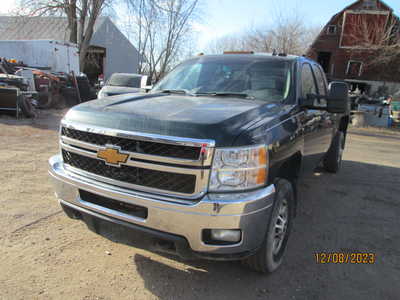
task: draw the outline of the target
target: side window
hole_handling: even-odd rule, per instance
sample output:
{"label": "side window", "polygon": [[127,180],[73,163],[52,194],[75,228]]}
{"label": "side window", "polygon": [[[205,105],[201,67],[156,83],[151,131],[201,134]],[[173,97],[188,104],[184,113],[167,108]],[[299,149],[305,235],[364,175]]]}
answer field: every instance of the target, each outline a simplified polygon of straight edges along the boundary
{"label": "side window", "polygon": [[[319,95],[327,96],[327,90],[325,77],[324,77],[322,69],[318,66],[317,65],[313,65],[313,69],[316,81],[317,82],[318,92]],[[320,99],[316,101],[315,101],[314,105],[320,107],[326,107],[327,105],[327,100],[325,97],[324,99]]]}
{"label": "side window", "polygon": [[306,63],[307,64],[303,64],[301,76],[302,92],[302,97],[306,99],[308,94],[317,94],[317,91],[312,71],[311,66],[310,64]]}
{"label": "side window", "polygon": [[321,68],[320,69],[317,65],[313,65],[313,69],[315,77],[317,83],[318,91],[319,95],[323,95],[326,96],[327,94],[327,90],[325,81],[324,76],[322,73]]}

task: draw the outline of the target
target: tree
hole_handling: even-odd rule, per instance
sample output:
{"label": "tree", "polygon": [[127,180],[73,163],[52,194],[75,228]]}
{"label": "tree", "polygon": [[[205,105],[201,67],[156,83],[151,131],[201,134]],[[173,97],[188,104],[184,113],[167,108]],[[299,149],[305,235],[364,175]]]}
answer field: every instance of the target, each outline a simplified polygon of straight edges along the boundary
{"label": "tree", "polygon": [[342,45],[352,47],[348,50],[352,59],[365,58],[369,58],[364,62],[366,71],[375,73],[384,81],[390,81],[395,76],[399,76],[400,74],[397,68],[392,67],[400,64],[400,21],[396,16],[392,15],[355,14],[349,19],[345,25],[345,32],[343,36]]}
{"label": "tree", "polygon": [[139,54],[140,52],[139,73],[147,73],[153,81],[157,81],[164,76],[179,59],[191,39],[192,27],[192,23],[198,16],[198,0],[127,0],[129,9],[133,16],[132,31],[136,33],[136,38]]}
{"label": "tree", "polygon": [[221,54],[225,51],[253,51],[255,47],[251,45],[252,40],[249,37],[245,32],[242,33],[223,36],[217,39],[210,41],[207,46],[206,52],[210,54]]}
{"label": "tree", "polygon": [[304,18],[297,14],[284,15],[279,13],[275,16],[270,24],[248,29],[239,34],[225,36],[211,42],[208,46],[207,52],[212,53],[220,53],[231,50],[242,51],[269,52],[285,53],[290,54],[303,55],[317,35],[320,29],[319,27],[307,26]]}
{"label": "tree", "polygon": [[80,68],[82,71],[85,67],[85,60],[93,33],[95,24],[107,4],[113,0],[20,0],[20,7],[23,14],[30,17],[33,16],[38,16],[61,15],[66,16],[68,21],[68,28],[70,31],[69,41],[73,43],[77,43],[79,47],[79,52]]}

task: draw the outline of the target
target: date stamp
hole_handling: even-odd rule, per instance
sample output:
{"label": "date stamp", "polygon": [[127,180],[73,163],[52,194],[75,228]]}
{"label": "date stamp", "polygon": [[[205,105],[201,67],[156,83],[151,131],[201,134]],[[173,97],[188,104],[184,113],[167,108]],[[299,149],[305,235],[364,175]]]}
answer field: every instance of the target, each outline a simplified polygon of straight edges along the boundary
{"label": "date stamp", "polygon": [[374,264],[376,261],[376,253],[361,253],[363,252],[356,253],[334,252],[318,252],[314,254],[317,264]]}

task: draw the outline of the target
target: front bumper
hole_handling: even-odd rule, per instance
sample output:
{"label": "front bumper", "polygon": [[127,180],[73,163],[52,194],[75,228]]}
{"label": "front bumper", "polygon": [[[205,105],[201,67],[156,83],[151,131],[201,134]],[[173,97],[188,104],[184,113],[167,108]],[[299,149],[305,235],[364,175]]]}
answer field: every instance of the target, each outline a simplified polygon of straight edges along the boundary
{"label": "front bumper", "polygon": [[[141,228],[145,231],[152,231],[182,238],[187,241],[189,248],[201,256],[208,257],[232,256],[241,253],[250,253],[258,248],[264,240],[273,205],[275,189],[273,185],[254,191],[243,193],[207,194],[197,202],[188,204],[174,203],[174,199],[166,197],[162,199],[156,196],[107,184],[64,170],[61,155],[55,155],[49,159],[49,170],[55,189],[56,196],[64,207],[81,212],[95,218],[101,218],[113,223],[124,224],[136,229]],[[109,198],[115,199],[119,201],[139,205],[148,209],[148,215],[146,219],[136,217],[90,203],[82,200],[79,195],[79,190],[83,190]],[[203,229],[242,229],[242,238],[239,243],[227,245],[218,245],[206,244],[203,240]]]}

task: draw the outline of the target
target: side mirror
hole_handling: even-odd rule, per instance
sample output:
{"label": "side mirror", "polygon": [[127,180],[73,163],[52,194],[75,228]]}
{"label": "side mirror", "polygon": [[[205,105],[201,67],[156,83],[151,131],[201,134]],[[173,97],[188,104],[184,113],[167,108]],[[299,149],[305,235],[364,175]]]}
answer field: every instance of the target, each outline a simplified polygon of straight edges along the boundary
{"label": "side mirror", "polygon": [[348,114],[350,111],[350,103],[348,93],[349,95],[349,89],[348,85],[344,82],[341,82],[335,81],[330,83],[329,88],[329,92],[327,106],[327,111],[333,113],[343,113]]}
{"label": "side mirror", "polygon": [[147,86],[145,86],[144,89],[147,94],[153,87],[152,85],[151,85]]}

